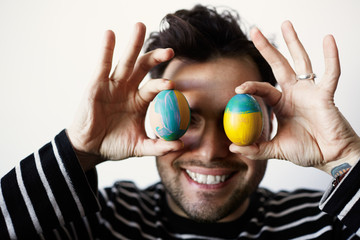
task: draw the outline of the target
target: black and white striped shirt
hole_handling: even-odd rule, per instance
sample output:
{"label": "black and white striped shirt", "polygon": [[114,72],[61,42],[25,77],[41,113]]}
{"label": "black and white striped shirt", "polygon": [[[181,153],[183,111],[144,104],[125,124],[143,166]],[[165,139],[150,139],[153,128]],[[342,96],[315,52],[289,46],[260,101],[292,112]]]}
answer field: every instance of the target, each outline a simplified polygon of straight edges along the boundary
{"label": "black and white striped shirt", "polygon": [[355,165],[335,189],[329,189],[325,194],[317,191],[303,190],[273,193],[265,189],[259,189],[252,195],[249,207],[241,217],[233,222],[221,223],[198,223],[176,215],[168,208],[163,185],[159,183],[142,190],[130,182],[117,182],[112,187],[97,191],[96,171],[90,171],[84,175],[65,132],[63,130],[54,140],[26,158],[17,166],[1,179],[0,190],[0,239],[191,239],[359,239],[360,233],[360,164]]}

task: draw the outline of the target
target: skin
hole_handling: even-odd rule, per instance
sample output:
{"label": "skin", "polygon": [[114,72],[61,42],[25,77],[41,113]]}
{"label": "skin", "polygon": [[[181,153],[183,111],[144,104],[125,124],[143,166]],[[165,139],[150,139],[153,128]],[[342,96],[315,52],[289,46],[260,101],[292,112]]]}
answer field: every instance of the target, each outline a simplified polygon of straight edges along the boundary
{"label": "skin", "polygon": [[[222,125],[224,110],[228,101],[234,94],[235,87],[247,81],[261,81],[260,75],[254,63],[248,59],[218,58],[204,63],[192,63],[176,59],[171,62],[164,73],[164,77],[172,80],[175,84],[176,88],[184,94],[188,101],[191,109],[192,119],[188,130],[182,138],[184,149],[157,157],[157,164],[160,176],[168,192],[168,202],[173,211],[180,215],[190,217],[199,221],[231,221],[240,216],[247,207],[249,194],[253,192],[263,177],[266,166],[266,161],[252,161],[240,155],[230,152],[229,147],[231,143],[226,136]],[[197,183],[188,176],[185,170],[208,175],[232,175],[223,183],[211,185]],[[269,117],[263,102],[259,98],[264,116],[264,131],[259,141],[269,140],[270,132]]]}
{"label": "skin", "polygon": [[271,141],[263,142],[247,147],[231,146],[232,151],[244,154],[251,159],[267,159],[272,158],[288,160],[298,165],[307,167],[309,166],[317,168],[330,174],[333,168],[344,163],[355,165],[359,158],[360,152],[360,142],[358,136],[336,106],[334,102],[334,96],[340,76],[340,65],[337,46],[333,35],[327,35],[323,41],[325,71],[320,81],[308,80],[296,80],[296,74],[304,74],[313,72],[310,60],[291,23],[287,21],[282,24],[283,36],[294,62],[294,70],[290,65],[286,58],[276,49],[267,40],[257,28],[252,29],[251,36],[256,47],[271,66],[278,83],[282,91],[263,83],[255,82],[247,82],[237,88],[235,92],[253,94],[260,97],[273,108],[278,122],[278,130],[276,135]]}
{"label": "skin", "polygon": [[120,59],[113,72],[111,72],[115,42],[115,34],[111,31],[105,32],[104,41],[101,50],[99,63],[75,117],[73,122],[67,130],[68,135],[81,165],[85,171],[95,167],[99,163],[108,160],[118,160],[125,159],[131,156],[156,156],[180,149],[182,145],[181,141],[168,142],[161,140],[148,139],[144,127],[144,121],[148,104],[160,91],[173,88],[174,84],[164,79],[155,79],[146,83],[139,90],[138,86],[150,69],[160,63],[171,59],[174,55],[173,49],[157,49],[138,58],[144,42],[145,32],[145,24],[137,23],[124,56]]}
{"label": "skin", "polygon": [[[259,82],[259,75],[248,60],[218,58],[206,63],[200,64],[172,61],[164,76],[172,79],[152,79],[139,88],[140,83],[151,68],[174,57],[173,49],[157,49],[139,57],[145,34],[145,26],[140,23],[136,24],[134,33],[130,40],[127,51],[111,73],[115,38],[113,31],[106,31],[100,57],[100,61],[73,122],[66,130],[81,165],[85,171],[106,160],[122,160],[130,157],[151,155],[158,156],[158,164],[164,183],[173,197],[168,197],[170,207],[177,213],[188,217],[192,212],[192,217],[202,221],[229,221],[241,215],[248,206],[248,195],[256,188],[263,174],[266,159],[284,159],[301,166],[312,166],[329,173],[337,166],[346,163],[352,166],[358,161],[360,154],[360,139],[335,105],[334,96],[340,75],[340,66],[337,47],[332,35],[325,36],[323,45],[325,72],[320,80],[296,80],[296,74],[304,74],[313,72],[310,60],[291,23],[287,21],[282,24],[283,36],[294,62],[294,70],[283,55],[274,48],[258,29],[253,29],[250,34],[254,44],[270,65],[279,84],[281,91],[266,83]],[[278,124],[277,133],[273,139],[267,140],[267,135],[251,146],[237,146],[231,143],[225,138],[220,121],[221,112],[225,107],[226,101],[234,95],[234,88],[237,93],[250,93],[273,108]],[[158,139],[151,139],[147,137],[144,126],[144,121],[148,105],[158,92],[175,87],[182,90],[189,99],[196,118],[189,132],[180,140],[169,142]],[[233,173],[231,178],[224,184],[211,188],[191,183],[182,170],[187,169],[205,174]],[[210,208],[210,213],[206,215],[197,200]],[[219,83],[225,77],[230,80]],[[197,81],[189,81],[195,76]],[[212,84],[204,84],[205,79]],[[217,211],[221,207],[228,210]],[[241,204],[233,206],[236,201]],[[239,76],[236,80],[231,76]]]}

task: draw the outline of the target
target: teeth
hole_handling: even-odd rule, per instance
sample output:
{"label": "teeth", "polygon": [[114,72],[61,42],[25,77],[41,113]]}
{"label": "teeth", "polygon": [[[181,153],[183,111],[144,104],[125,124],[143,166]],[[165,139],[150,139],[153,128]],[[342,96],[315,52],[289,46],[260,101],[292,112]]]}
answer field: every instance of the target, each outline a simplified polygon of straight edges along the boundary
{"label": "teeth", "polygon": [[206,175],[193,172],[186,170],[187,174],[189,175],[191,179],[198,183],[203,184],[218,184],[225,181],[229,175]]}

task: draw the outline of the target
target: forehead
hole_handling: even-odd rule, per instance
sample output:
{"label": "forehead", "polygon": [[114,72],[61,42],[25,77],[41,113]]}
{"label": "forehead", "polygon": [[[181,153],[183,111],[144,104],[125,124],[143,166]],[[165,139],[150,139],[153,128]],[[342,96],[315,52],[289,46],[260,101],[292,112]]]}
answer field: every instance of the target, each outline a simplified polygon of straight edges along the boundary
{"label": "forehead", "polygon": [[205,62],[197,62],[183,61],[179,59],[175,59],[170,62],[164,73],[163,77],[175,82],[175,88],[183,92],[187,98],[191,107],[198,105],[200,101],[203,103],[211,104],[212,108],[217,106],[222,109],[223,109],[227,102],[235,93],[235,87],[236,87],[247,81],[261,81],[261,76],[256,66],[250,59],[244,58],[218,58]]}

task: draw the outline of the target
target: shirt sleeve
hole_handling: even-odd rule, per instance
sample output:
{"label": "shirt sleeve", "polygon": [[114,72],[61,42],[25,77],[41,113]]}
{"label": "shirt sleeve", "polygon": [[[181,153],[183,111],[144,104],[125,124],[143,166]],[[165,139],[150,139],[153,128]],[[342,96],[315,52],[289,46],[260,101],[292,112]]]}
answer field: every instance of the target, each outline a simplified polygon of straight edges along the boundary
{"label": "shirt sleeve", "polygon": [[49,143],[36,152],[30,155],[22,161],[1,179],[0,186],[0,239],[36,239],[29,236],[41,236],[43,232],[51,231],[51,229],[62,228],[70,222],[76,221],[88,214],[99,211],[100,207],[95,194],[88,181],[77,159],[74,151],[64,129]]}
{"label": "shirt sleeve", "polygon": [[360,170],[360,161],[358,161],[356,165],[352,167],[339,184],[335,187],[331,185],[324,194],[320,202],[320,209],[325,212],[333,216],[337,216],[343,223],[345,225],[360,237]]}

